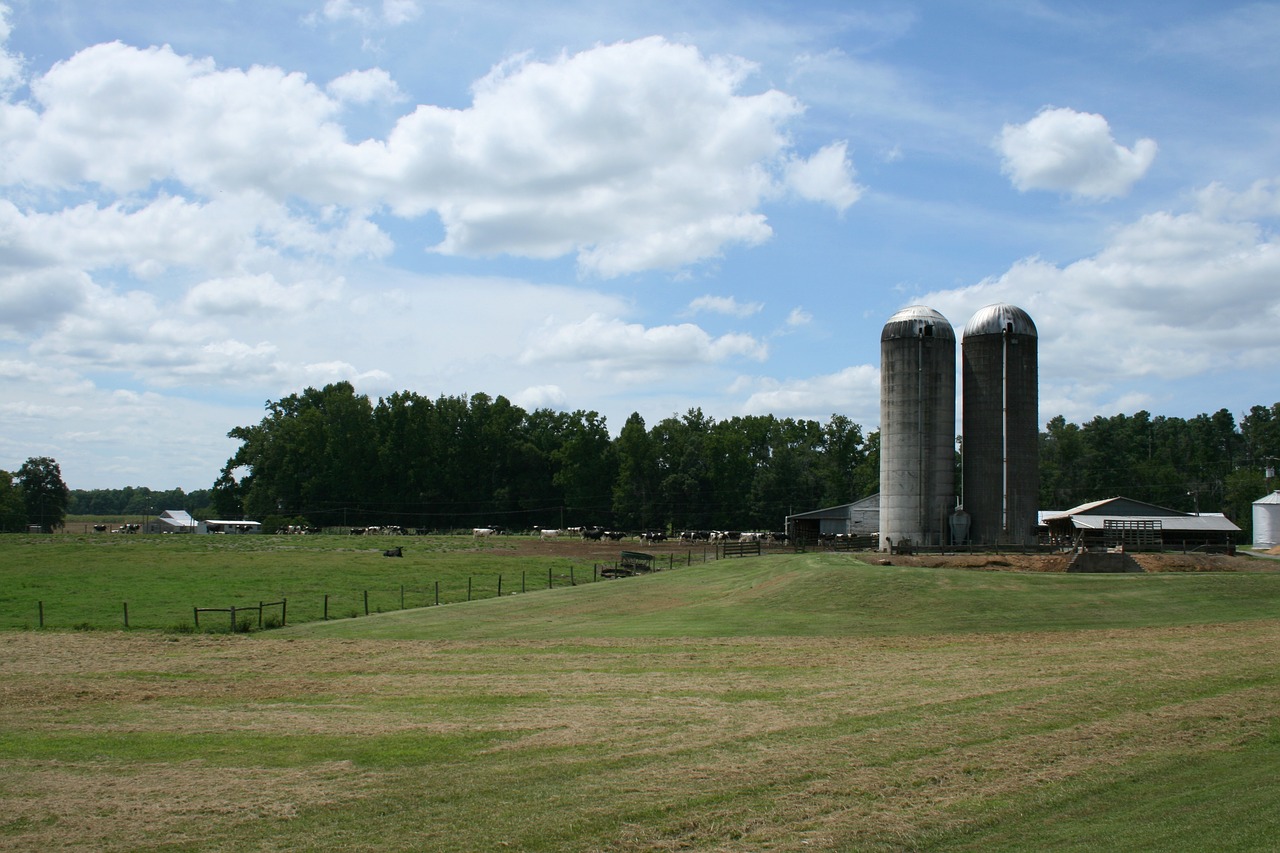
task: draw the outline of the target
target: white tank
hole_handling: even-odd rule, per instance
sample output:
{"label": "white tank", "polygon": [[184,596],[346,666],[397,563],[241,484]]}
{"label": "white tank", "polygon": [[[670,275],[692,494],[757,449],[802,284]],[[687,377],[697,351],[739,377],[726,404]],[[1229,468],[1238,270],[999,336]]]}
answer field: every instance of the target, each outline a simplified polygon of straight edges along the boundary
{"label": "white tank", "polygon": [[1253,536],[1255,548],[1269,549],[1280,543],[1280,495],[1280,489],[1253,503]]}
{"label": "white tank", "polygon": [[956,339],[952,325],[938,311],[924,306],[912,306],[896,312],[883,327],[881,342],[880,548],[884,550],[905,540],[918,545],[947,545],[949,519],[955,507],[955,411]]}

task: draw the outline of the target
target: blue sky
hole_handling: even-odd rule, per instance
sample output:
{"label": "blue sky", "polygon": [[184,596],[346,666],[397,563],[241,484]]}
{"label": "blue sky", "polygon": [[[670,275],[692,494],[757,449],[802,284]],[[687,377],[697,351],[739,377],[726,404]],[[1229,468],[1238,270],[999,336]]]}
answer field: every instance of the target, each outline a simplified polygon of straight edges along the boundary
{"label": "blue sky", "polygon": [[834,412],[878,428],[879,330],[898,308],[921,303],[941,311],[959,331],[978,308],[1003,300],[1027,309],[1040,329],[1041,422],[1141,410],[1176,417],[1276,402],[1280,344],[1280,89],[1280,4],[1024,2],[611,4],[336,0],[90,3],[79,0],[0,0],[0,468],[14,470],[29,456],[54,456],[72,488],[207,488],[235,448],[226,431],[262,419],[264,401],[341,379],[367,394],[500,394],[525,407],[597,410],[615,432],[633,411],[651,423],[696,406],[714,418],[761,413],[826,420]]}

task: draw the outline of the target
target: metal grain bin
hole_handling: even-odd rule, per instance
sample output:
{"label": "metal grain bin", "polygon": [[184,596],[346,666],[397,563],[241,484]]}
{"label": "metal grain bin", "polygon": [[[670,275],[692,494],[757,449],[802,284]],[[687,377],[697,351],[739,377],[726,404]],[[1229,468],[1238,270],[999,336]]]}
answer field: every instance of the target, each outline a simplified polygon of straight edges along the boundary
{"label": "metal grain bin", "polygon": [[895,313],[883,327],[881,343],[880,549],[906,541],[918,545],[946,544],[949,518],[955,503],[955,333],[950,323],[936,310],[923,306],[912,306]]}
{"label": "metal grain bin", "polygon": [[978,311],[965,326],[962,337],[963,453],[962,502],[971,517],[970,542],[979,545],[1035,543],[1039,484],[1038,368],[1037,329],[1027,312],[1010,304],[993,304]]}

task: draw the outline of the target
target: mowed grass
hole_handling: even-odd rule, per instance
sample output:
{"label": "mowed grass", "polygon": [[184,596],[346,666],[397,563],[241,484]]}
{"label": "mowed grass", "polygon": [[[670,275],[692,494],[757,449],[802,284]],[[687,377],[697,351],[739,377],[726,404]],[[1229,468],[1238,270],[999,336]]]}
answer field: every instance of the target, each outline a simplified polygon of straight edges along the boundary
{"label": "mowed grass", "polygon": [[629,579],[236,636],[191,636],[145,632],[12,631],[0,633],[0,848],[114,850],[1033,850],[1270,850],[1280,835],[1280,573],[1072,576],[868,566],[841,554],[730,559]]}
{"label": "mowed grass", "polygon": [[[512,546],[496,539],[474,541],[469,537],[237,536],[89,534],[42,536],[0,536],[0,629],[38,627],[42,601],[45,627],[122,629],[127,603],[130,627],[152,629],[193,625],[193,607],[242,607],[287,599],[290,623],[322,619],[327,595],[330,619],[364,615],[366,591],[370,613],[435,604],[438,590],[440,603],[467,601],[469,580],[473,599],[496,596],[500,577],[505,592],[549,586],[579,583],[592,580],[592,564],[566,556],[514,557]],[[382,551],[401,545],[403,558],[383,558]],[[222,625],[228,617],[210,613],[207,624]]]}

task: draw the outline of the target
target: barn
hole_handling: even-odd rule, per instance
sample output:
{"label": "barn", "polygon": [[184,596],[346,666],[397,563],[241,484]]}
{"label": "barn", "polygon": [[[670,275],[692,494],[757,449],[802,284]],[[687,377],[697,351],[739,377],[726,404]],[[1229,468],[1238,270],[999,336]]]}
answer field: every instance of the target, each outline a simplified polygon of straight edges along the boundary
{"label": "barn", "polygon": [[786,532],[794,538],[809,541],[832,535],[869,536],[876,535],[880,528],[880,495],[877,493],[851,503],[789,515],[786,518]]}
{"label": "barn", "polygon": [[192,533],[201,532],[199,523],[190,514],[183,510],[166,510],[147,523],[147,533]]}
{"label": "barn", "polygon": [[1189,550],[1199,548],[1230,548],[1233,535],[1242,532],[1239,527],[1220,513],[1191,514],[1123,497],[1115,497],[1084,504],[1058,513],[1047,512],[1042,515],[1051,543],[1067,546],[1093,548],[1122,546],[1127,550]]}

